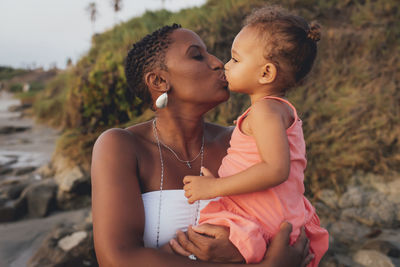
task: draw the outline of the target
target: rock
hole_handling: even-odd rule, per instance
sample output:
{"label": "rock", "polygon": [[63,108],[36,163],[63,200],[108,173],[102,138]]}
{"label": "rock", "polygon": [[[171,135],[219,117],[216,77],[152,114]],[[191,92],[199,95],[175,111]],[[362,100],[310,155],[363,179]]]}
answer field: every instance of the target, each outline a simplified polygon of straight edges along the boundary
{"label": "rock", "polygon": [[21,194],[22,191],[26,188],[27,184],[23,184],[21,183],[19,184],[15,184],[17,185],[7,187],[6,191],[4,193],[6,197],[10,199],[14,199],[18,198]]}
{"label": "rock", "polygon": [[374,191],[382,193],[385,195],[396,195],[400,194],[400,178],[393,175],[389,177],[382,177],[384,176],[369,173],[369,174],[356,175],[350,179],[349,185],[353,187],[356,186],[363,188],[364,192],[367,188],[369,191]]}
{"label": "rock", "polygon": [[7,199],[16,199],[20,196],[22,192],[30,183],[30,181],[26,179],[16,179],[12,180],[7,180],[1,183],[0,186],[0,195]]}
{"label": "rock", "polygon": [[75,165],[71,165],[71,162],[65,157],[60,154],[62,153],[57,153],[53,158],[51,164],[53,171],[54,169],[55,174],[60,174],[64,172],[65,171],[71,170]]}
{"label": "rock", "polygon": [[345,246],[349,247],[356,243],[361,243],[365,241],[367,234],[371,231],[367,226],[361,225],[357,223],[353,223],[346,221],[338,221],[331,224],[331,226],[327,229],[330,234],[333,238],[333,246]]}
{"label": "rock", "polygon": [[400,229],[398,228],[394,229],[384,229],[379,237],[382,240],[390,241],[391,243],[396,245],[396,246],[400,248]]}
{"label": "rock", "polygon": [[354,262],[352,258],[346,255],[342,254],[337,254],[336,256],[335,254],[337,261],[337,266],[344,267],[363,267],[363,266],[355,262]]}
{"label": "rock", "polygon": [[0,199],[0,222],[6,222],[13,221],[21,217],[26,214],[27,208],[26,202],[25,198],[19,198],[15,200],[5,199],[4,198]]}
{"label": "rock", "polygon": [[88,236],[86,231],[78,231],[59,240],[58,242],[58,246],[66,252],[67,252],[78,245]]}
{"label": "rock", "polygon": [[322,222],[330,234],[329,250],[321,262],[320,267],[339,267],[372,266],[376,267],[387,266],[400,266],[400,177],[393,180],[393,177],[385,177],[372,174],[355,175],[350,181],[344,194],[339,198],[337,207],[334,203],[336,200],[334,192],[330,190],[323,190],[316,195],[318,200],[314,205],[320,216]]}
{"label": "rock", "polygon": [[16,179],[14,180],[6,180],[0,184],[0,222],[7,222],[16,220],[23,216],[27,213],[27,206],[26,199],[22,193],[25,188],[30,185],[30,181],[26,179]]}
{"label": "rock", "polygon": [[330,251],[328,251],[323,257],[320,262],[319,265],[319,267],[336,267],[337,265],[337,260],[335,258],[335,254]]}
{"label": "rock", "polygon": [[68,210],[79,209],[85,207],[87,207],[91,205],[91,196],[89,195],[81,195],[71,194],[65,193],[65,192],[60,194],[60,191],[58,191],[57,198],[57,207],[62,210]]}
{"label": "rock", "polygon": [[1,167],[0,170],[0,175],[4,175],[9,174],[13,171],[13,169],[9,167]]}
{"label": "rock", "polygon": [[365,188],[366,187],[372,188],[375,184],[380,183],[384,183],[388,180],[386,178],[380,175],[375,174],[371,173],[364,173],[360,172],[356,174],[348,181],[348,186],[360,186]]}
{"label": "rock", "polygon": [[31,127],[25,127],[19,126],[21,127],[15,126],[4,126],[0,127],[0,134],[13,134],[11,133],[22,132],[31,129]]}
{"label": "rock", "polygon": [[332,223],[330,222],[336,221],[336,213],[334,212],[327,206],[323,203],[319,201],[317,201],[313,203],[315,209],[318,216],[319,217],[321,226],[325,228],[329,226]]}
{"label": "rock", "polygon": [[24,110],[25,109],[32,107],[32,104],[30,103],[23,103],[25,104],[18,105],[14,105],[9,107],[8,110],[8,111],[13,112],[20,112]]}
{"label": "rock", "polygon": [[348,256],[343,254],[334,254],[326,258],[325,255],[319,266],[320,267],[363,267],[363,266],[359,264],[354,262],[351,257]]}
{"label": "rock", "polygon": [[387,184],[388,186],[388,191],[386,192],[382,192],[385,193],[389,194],[398,195],[400,192],[400,178],[397,179]]}
{"label": "rock", "polygon": [[10,166],[18,161],[18,157],[14,155],[0,154],[0,171],[1,173],[1,168]]}
{"label": "rock", "polygon": [[369,204],[367,210],[369,212],[371,220],[373,220],[375,225],[383,227],[395,227],[399,225],[400,221],[398,217],[400,205],[397,205],[389,201],[387,197],[384,194],[380,193],[373,196],[371,196]]}
{"label": "rock", "polygon": [[366,267],[395,267],[395,266],[391,259],[387,256],[377,251],[373,250],[358,250],[353,256],[353,260],[358,263]]}
{"label": "rock", "polygon": [[93,235],[91,231],[89,232],[74,229],[74,227],[70,226],[61,225],[51,231],[42,243],[41,247],[39,249],[28,262],[27,266],[31,267],[54,266],[98,266],[94,250],[93,239]]}
{"label": "rock", "polygon": [[350,187],[342,196],[339,201],[339,204],[340,208],[358,207],[363,206],[366,204],[367,192],[363,191],[360,187]]}
{"label": "rock", "polygon": [[93,223],[92,218],[92,212],[91,210],[85,220],[86,223],[91,224]]}
{"label": "rock", "polygon": [[79,166],[71,166],[68,159],[60,155],[58,155],[53,159],[52,164],[52,168],[54,171],[54,178],[57,183],[59,187],[59,194],[63,194],[65,193],[70,194],[85,195],[90,195],[90,176]]}
{"label": "rock", "polygon": [[50,163],[45,165],[36,170],[36,174],[40,175],[41,178],[48,178],[53,176],[54,174],[54,170],[52,168]]}
{"label": "rock", "polygon": [[327,189],[323,189],[325,190],[321,190],[317,195],[317,198],[324,203],[324,204],[332,209],[336,209],[338,206],[339,199],[335,191]]}
{"label": "rock", "polygon": [[399,258],[400,258],[400,246],[394,242],[390,240],[384,240],[377,238],[375,239],[368,240],[362,245],[362,249],[373,250],[378,251],[390,257]]}
{"label": "rock", "polygon": [[0,221],[3,222],[16,220],[27,214],[32,217],[41,217],[45,216],[56,207],[56,194],[57,186],[55,182],[50,179],[34,183],[28,179],[22,179],[20,180],[11,180],[1,183],[0,188],[0,195],[3,200],[0,204]]}
{"label": "rock", "polygon": [[90,191],[91,193],[90,176],[85,172],[78,166],[70,168],[64,169],[60,171],[60,166],[66,166],[66,164],[58,162],[55,166],[56,170],[55,179],[58,185],[59,189],[57,195],[57,203],[59,208],[66,210],[79,208],[84,207],[90,205],[91,202]]}
{"label": "rock", "polygon": [[337,265],[337,261],[336,263],[335,259],[329,258],[330,259],[326,259],[320,262],[319,267],[336,267]]}
{"label": "rock", "polygon": [[84,230],[88,232],[92,232],[93,230],[92,218],[92,214],[91,211],[90,211],[86,218],[80,223],[78,223],[74,225],[75,229],[79,229]]}
{"label": "rock", "polygon": [[43,181],[35,183],[26,188],[23,193],[26,197],[29,216],[34,217],[42,217],[48,215],[48,213],[55,209],[56,205],[56,195],[57,185],[52,179],[48,179]]}
{"label": "rock", "polygon": [[346,220],[353,219],[359,222],[369,226],[394,227],[400,223],[398,216],[399,212],[399,206],[389,201],[386,196],[381,193],[375,192],[370,192],[368,196],[364,195],[362,199],[363,206],[358,205],[354,207],[349,207],[344,209],[341,214],[341,219]]}
{"label": "rock", "polygon": [[63,192],[74,193],[81,193],[82,189],[83,188],[81,188],[83,184],[87,185],[88,183],[89,177],[77,166],[76,166],[71,169],[65,170],[62,173],[56,174],[55,179],[57,182],[59,186],[59,190]]}
{"label": "rock", "polygon": [[24,166],[26,167],[22,167],[15,170],[15,175],[19,176],[22,175],[29,173],[30,173],[36,170],[36,167],[32,166]]}
{"label": "rock", "polygon": [[[391,227],[396,227],[400,225],[400,201],[398,197],[399,193],[397,189],[400,184],[398,181],[393,181],[388,184],[392,185],[388,187],[382,182],[383,178],[372,176],[362,185],[356,186],[353,184],[361,183],[361,179],[356,180],[359,182],[354,182],[342,196],[339,201],[339,205],[342,209],[341,216],[341,220],[355,220],[368,226]],[[398,199],[395,202],[394,199]]]}
{"label": "rock", "polygon": [[[392,188],[394,189],[392,192],[391,186],[392,187],[391,183],[387,183],[377,182],[375,184],[374,182],[372,186],[377,190],[377,191],[385,194],[389,194],[393,193],[393,191],[396,191],[396,187]],[[396,185],[395,183],[394,185]]]}

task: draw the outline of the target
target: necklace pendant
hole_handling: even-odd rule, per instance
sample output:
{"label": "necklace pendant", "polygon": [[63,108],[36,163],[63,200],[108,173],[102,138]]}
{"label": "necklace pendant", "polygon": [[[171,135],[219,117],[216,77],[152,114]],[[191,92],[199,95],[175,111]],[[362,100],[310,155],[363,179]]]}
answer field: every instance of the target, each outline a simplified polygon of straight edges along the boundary
{"label": "necklace pendant", "polygon": [[189,169],[190,168],[191,168],[190,162],[188,161],[186,161],[186,163]]}

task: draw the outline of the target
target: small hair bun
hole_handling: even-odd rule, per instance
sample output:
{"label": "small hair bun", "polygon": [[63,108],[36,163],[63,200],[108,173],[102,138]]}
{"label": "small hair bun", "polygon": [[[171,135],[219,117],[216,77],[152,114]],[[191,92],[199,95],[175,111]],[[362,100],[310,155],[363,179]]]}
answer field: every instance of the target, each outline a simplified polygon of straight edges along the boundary
{"label": "small hair bun", "polygon": [[317,42],[321,39],[321,28],[319,24],[315,22],[312,22],[310,26],[310,28],[307,33],[307,38],[311,39],[312,41]]}

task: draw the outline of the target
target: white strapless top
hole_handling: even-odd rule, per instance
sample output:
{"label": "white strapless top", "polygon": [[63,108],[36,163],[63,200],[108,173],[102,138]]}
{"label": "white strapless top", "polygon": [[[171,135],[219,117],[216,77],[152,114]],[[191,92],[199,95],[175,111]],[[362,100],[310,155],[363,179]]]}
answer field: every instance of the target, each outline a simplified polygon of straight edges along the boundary
{"label": "white strapless top", "polygon": [[[162,196],[160,218],[159,247],[165,244],[175,236],[177,230],[186,231],[188,226],[196,224],[195,220],[196,218],[197,204],[189,204],[186,197],[184,195],[184,190],[162,190]],[[159,215],[160,191],[153,191],[142,194],[145,214],[144,243],[145,247],[157,247],[157,231]],[[211,200],[200,200],[199,211],[205,207]],[[198,220],[199,215],[197,215]]]}

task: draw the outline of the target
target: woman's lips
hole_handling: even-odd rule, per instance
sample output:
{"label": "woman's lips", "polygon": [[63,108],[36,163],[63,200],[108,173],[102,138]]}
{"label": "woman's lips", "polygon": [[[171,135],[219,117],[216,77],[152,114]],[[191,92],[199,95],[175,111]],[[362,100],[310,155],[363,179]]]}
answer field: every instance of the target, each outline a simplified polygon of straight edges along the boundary
{"label": "woman's lips", "polygon": [[220,79],[224,84],[224,86],[228,86],[228,82],[224,73],[222,73],[219,78],[220,78]]}
{"label": "woman's lips", "polygon": [[226,78],[225,73],[222,73],[220,77],[221,80],[226,81]]}

